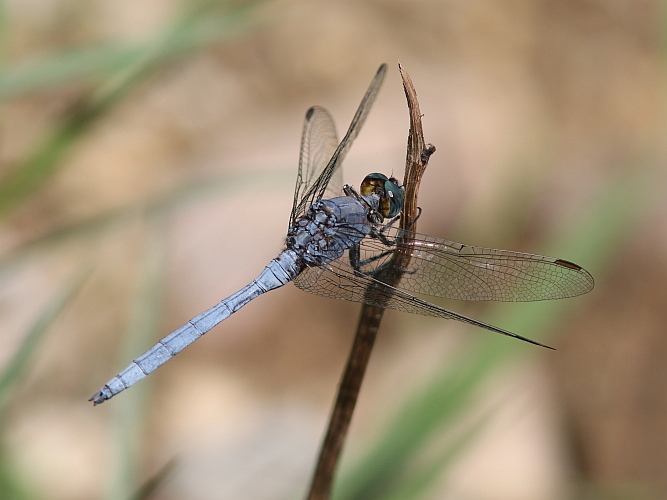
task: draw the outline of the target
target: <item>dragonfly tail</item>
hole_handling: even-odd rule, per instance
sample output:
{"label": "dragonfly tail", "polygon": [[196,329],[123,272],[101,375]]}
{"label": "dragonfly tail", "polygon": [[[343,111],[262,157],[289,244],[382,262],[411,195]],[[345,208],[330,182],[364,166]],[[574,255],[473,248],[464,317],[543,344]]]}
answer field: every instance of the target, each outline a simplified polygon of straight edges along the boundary
{"label": "dragonfly tail", "polygon": [[145,377],[202,336],[211,329],[252,300],[265,292],[282,286],[293,280],[300,270],[296,256],[293,251],[287,250],[271,262],[255,280],[238,292],[222,301],[193,319],[161,340],[154,346],[132,362],[128,367],[108,382],[88,400],[95,405],[101,404]]}

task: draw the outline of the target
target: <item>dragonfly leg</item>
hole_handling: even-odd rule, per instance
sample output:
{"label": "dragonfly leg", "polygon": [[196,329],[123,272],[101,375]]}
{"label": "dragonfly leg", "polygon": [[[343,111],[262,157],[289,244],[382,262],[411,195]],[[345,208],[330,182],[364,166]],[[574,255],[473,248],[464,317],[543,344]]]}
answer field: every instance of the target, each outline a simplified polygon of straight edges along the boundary
{"label": "dragonfly leg", "polygon": [[386,224],[382,225],[380,229],[372,225],[369,237],[380,240],[384,245],[389,246],[395,246],[397,242],[397,239],[390,239],[384,234],[401,216],[396,216]]}
{"label": "dragonfly leg", "polygon": [[354,270],[355,274],[361,273],[360,268],[362,264],[360,260],[360,247],[357,243],[348,249],[348,256],[351,266]]}
{"label": "dragonfly leg", "polygon": [[422,213],[422,209],[421,207],[417,207],[418,212],[414,219],[407,224],[406,230],[410,230],[420,217]]}
{"label": "dragonfly leg", "polygon": [[[400,214],[394,217],[389,221],[378,229],[377,227],[383,220],[374,220],[374,215],[381,217],[381,215],[371,209],[369,211],[369,219],[376,224],[371,224],[371,229],[369,237],[377,239],[390,248],[382,252],[367,259],[361,260],[360,249],[360,245],[356,244],[348,249],[348,257],[352,268],[357,275],[374,275],[387,269],[392,263],[388,262],[369,272],[365,272],[361,270],[362,267],[392,254],[398,242],[398,238],[391,239],[386,236],[385,232],[395,224],[400,218]],[[348,196],[352,196],[369,205],[351,186],[346,184],[343,188],[344,193]],[[422,209],[418,206],[418,215],[408,224],[407,231],[411,228],[421,215]],[[402,270],[403,273],[410,274],[415,271]]]}
{"label": "dragonfly leg", "polygon": [[[394,252],[395,248],[388,249],[378,254],[363,260],[361,260],[360,253],[360,246],[355,244],[355,248],[350,248],[349,254],[350,256],[350,262],[355,271],[360,271],[361,267],[365,266],[373,262],[392,254]],[[400,214],[392,219],[386,224],[382,226],[379,230],[375,227],[371,227],[370,237],[375,238],[379,240],[388,247],[396,247],[397,239],[390,239],[383,233],[391,226],[400,219]],[[383,264],[382,266],[368,274],[373,274],[386,268],[387,264]]]}
{"label": "dragonfly leg", "polygon": [[[386,246],[391,248],[380,253],[363,260],[360,257],[360,248],[356,248],[353,255],[352,249],[350,249],[350,261],[355,271],[359,271],[364,266],[392,254],[396,249],[398,242],[398,238],[389,239],[384,233],[401,217],[397,216],[379,229],[372,227],[369,236],[378,240]],[[363,274],[373,275],[381,272],[387,269],[391,262],[387,262],[371,272]],[[415,219],[410,222],[408,226],[408,230],[414,224],[421,214],[421,208],[417,207],[419,211]],[[404,269],[400,271],[404,274],[415,274],[415,270],[411,271]]]}
{"label": "dragonfly leg", "polygon": [[[398,239],[390,239],[386,237],[385,232],[396,222],[400,219],[400,215],[398,215],[385,224],[378,230],[371,231],[371,237],[377,238],[383,243],[388,246],[396,246]],[[408,223],[406,230],[410,231],[410,229],[415,223],[421,215],[422,211],[421,207],[417,207],[418,211],[417,216],[413,220]]]}
{"label": "dragonfly leg", "polygon": [[400,214],[393,218],[387,223],[383,225],[381,229],[379,231],[380,234],[384,234],[384,232],[388,230],[392,225],[400,219]]}
{"label": "dragonfly leg", "polygon": [[365,272],[361,270],[362,266],[365,266],[377,260],[392,254],[394,250],[387,250],[381,253],[367,259],[361,260],[360,255],[360,245],[356,244],[348,249],[348,256],[351,266],[354,270],[355,274],[359,276],[371,276],[380,271],[386,268],[389,263],[385,263],[378,268],[369,272]]}
{"label": "dragonfly leg", "polygon": [[[359,262],[360,267],[387,256],[393,254],[395,250],[388,250],[369,258]],[[363,274],[373,276],[384,271],[393,265],[390,261],[383,264],[376,269],[366,272],[361,271]],[[401,269],[401,274],[415,274],[416,270]]]}
{"label": "dragonfly leg", "polygon": [[[358,263],[360,267],[365,266],[373,262],[389,255],[393,254],[394,250],[387,250],[381,253],[364,260]],[[373,273],[382,270],[390,263],[386,263],[381,266],[377,269],[373,271]]]}

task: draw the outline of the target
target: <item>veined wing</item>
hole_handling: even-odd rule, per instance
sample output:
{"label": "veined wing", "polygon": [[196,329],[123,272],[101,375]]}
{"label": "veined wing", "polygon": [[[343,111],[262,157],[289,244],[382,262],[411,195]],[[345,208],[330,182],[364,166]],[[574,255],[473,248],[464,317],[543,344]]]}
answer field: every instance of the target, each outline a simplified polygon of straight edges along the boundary
{"label": "veined wing", "polygon": [[[338,139],[333,119],[326,109],[318,106],[313,106],[306,113],[303,127],[298,171],[295,189],[293,206],[290,221],[290,228],[301,213],[297,215],[296,211],[303,196],[321,174],[336,150],[338,143]],[[326,197],[340,196],[342,191],[342,170],[339,168],[333,173],[325,192]]]}
{"label": "veined wing", "polygon": [[[454,299],[476,301],[490,300],[499,301],[533,301],[571,297],[589,292],[594,287],[594,280],[588,272],[576,264],[557,258],[511,251],[472,246],[411,232],[402,232],[414,240],[409,265],[404,271],[398,287],[409,292]],[[361,273],[371,274],[381,266],[389,263],[393,247],[389,247],[376,238],[367,237],[360,243]],[[396,240],[402,233],[400,229],[390,228],[384,232],[389,240]]]}
{"label": "veined wing", "polygon": [[387,68],[386,64],[382,64],[378,70],[360,104],[354,116],[346,134],[329,160],[327,165],[319,176],[308,189],[304,192],[299,201],[294,204],[290,220],[290,226],[299,217],[315,202],[322,199],[334,173],[338,170],[346,154],[363,125],[382,84]]}
{"label": "veined wing", "polygon": [[348,251],[344,256],[326,265],[318,267],[307,267],[294,281],[295,285],[305,291],[328,298],[341,299],[422,315],[456,320],[544,347],[549,347],[533,340],[453,312],[421,299],[399,289],[386,284],[368,275],[355,272],[352,267],[348,265]]}

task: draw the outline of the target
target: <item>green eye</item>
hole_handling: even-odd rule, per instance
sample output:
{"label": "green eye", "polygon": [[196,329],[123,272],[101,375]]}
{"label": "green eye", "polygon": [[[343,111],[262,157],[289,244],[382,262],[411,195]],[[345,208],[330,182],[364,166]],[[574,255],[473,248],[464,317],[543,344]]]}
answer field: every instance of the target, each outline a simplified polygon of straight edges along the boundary
{"label": "green eye", "polygon": [[372,194],[376,194],[382,199],[384,196],[385,183],[389,180],[385,175],[378,173],[373,173],[366,176],[362,183],[360,187],[360,193],[364,196],[368,196]]}
{"label": "green eye", "polygon": [[383,215],[388,218],[392,218],[398,215],[402,211],[404,200],[404,187],[398,184],[397,180],[393,178],[386,180],[384,185],[385,193],[385,198],[382,203]]}
{"label": "green eye", "polygon": [[362,195],[367,196],[374,194],[378,195],[380,199],[380,204],[379,211],[385,217],[392,218],[399,214],[402,209],[404,201],[404,187],[394,178],[387,178],[384,174],[378,173],[373,173],[366,176],[361,185],[360,191]]}

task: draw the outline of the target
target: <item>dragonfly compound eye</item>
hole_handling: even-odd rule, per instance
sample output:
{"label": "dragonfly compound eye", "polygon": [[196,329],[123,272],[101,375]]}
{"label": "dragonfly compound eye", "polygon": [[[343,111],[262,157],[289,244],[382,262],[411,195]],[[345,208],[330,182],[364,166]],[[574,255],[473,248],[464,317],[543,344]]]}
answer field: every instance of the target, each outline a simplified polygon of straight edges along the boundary
{"label": "dragonfly compound eye", "polygon": [[381,199],[381,206],[380,206],[383,216],[387,218],[392,218],[398,215],[403,209],[405,188],[393,177],[385,181],[384,188],[385,195]]}
{"label": "dragonfly compound eye", "polygon": [[385,217],[392,218],[399,214],[403,206],[405,188],[394,178],[387,178],[384,174],[378,173],[373,173],[366,176],[361,185],[360,191],[363,196],[368,196],[375,193],[380,199],[379,212]]}
{"label": "dragonfly compound eye", "polygon": [[376,194],[380,199],[384,198],[385,194],[385,183],[389,180],[384,174],[378,173],[373,173],[366,176],[362,182],[360,188],[360,194],[363,196],[369,196],[372,194]]}

